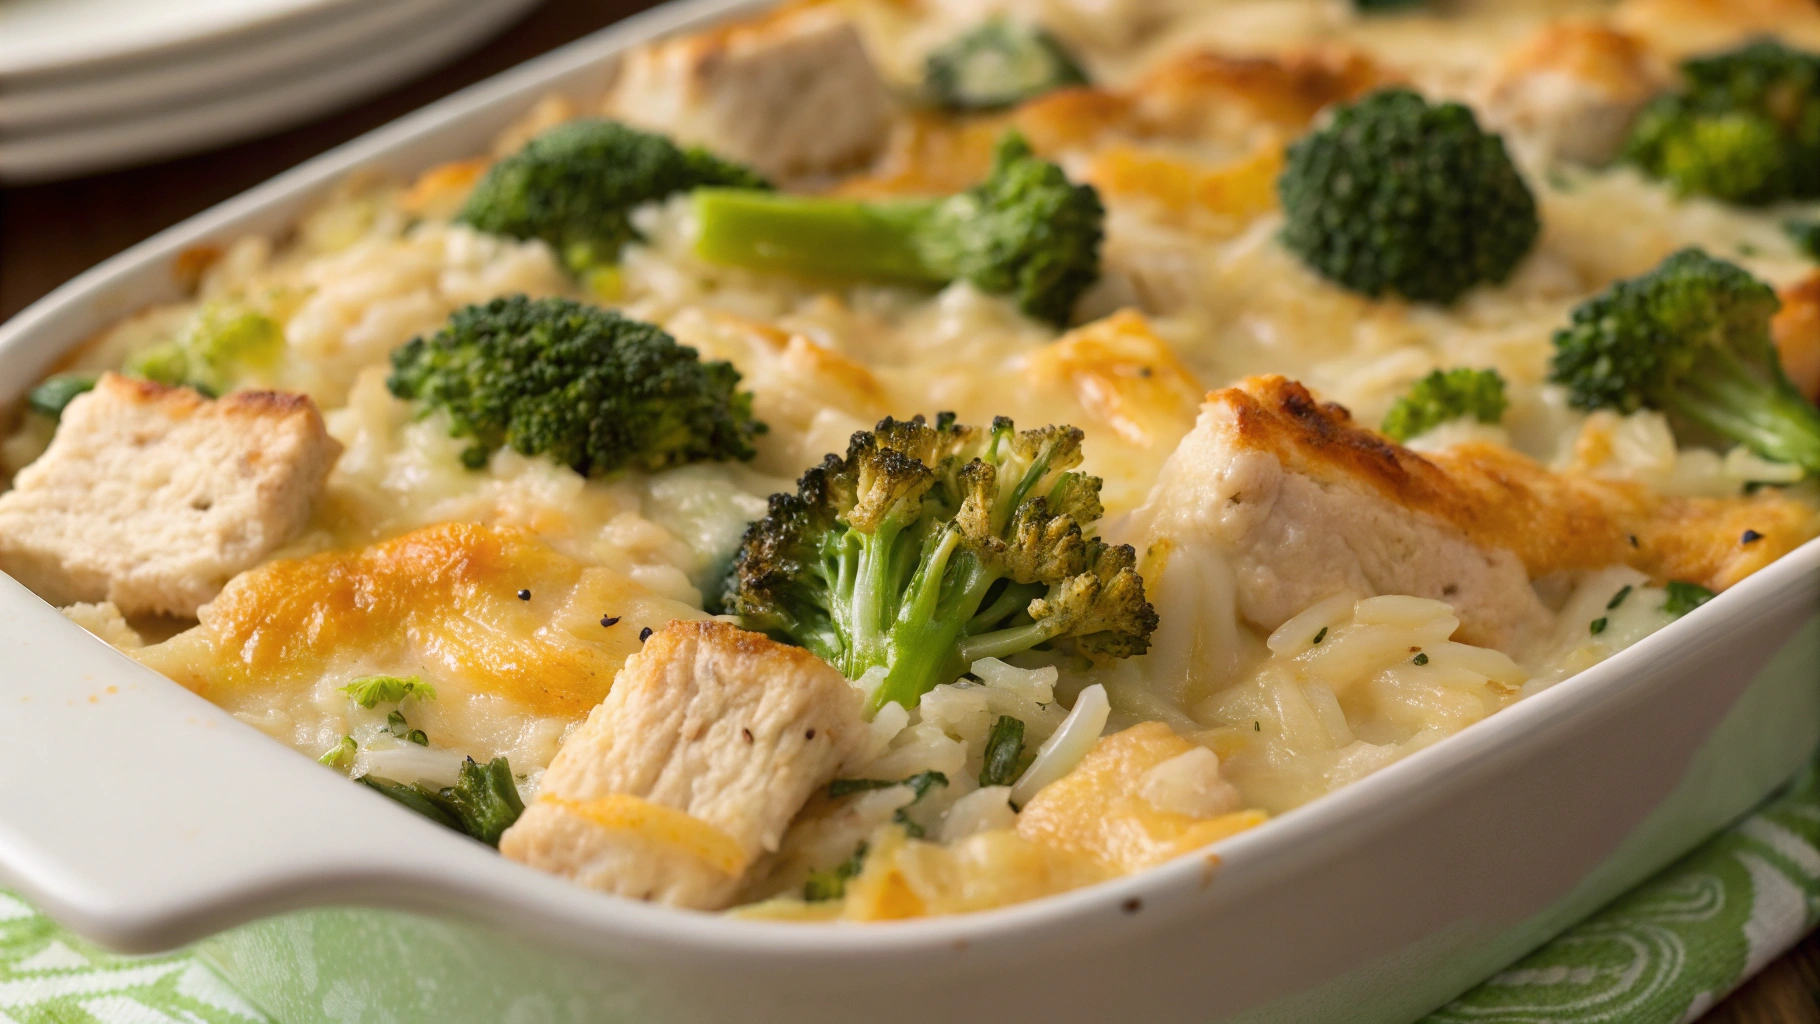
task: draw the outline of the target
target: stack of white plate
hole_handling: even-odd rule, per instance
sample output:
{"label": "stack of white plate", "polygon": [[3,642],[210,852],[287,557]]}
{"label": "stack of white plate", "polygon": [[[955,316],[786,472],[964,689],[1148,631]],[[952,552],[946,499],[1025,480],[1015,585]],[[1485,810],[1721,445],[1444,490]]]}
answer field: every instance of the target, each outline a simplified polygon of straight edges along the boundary
{"label": "stack of white plate", "polygon": [[118,167],[216,146],[280,129],[384,89],[479,43],[540,0],[0,0],[0,181],[41,180]]}

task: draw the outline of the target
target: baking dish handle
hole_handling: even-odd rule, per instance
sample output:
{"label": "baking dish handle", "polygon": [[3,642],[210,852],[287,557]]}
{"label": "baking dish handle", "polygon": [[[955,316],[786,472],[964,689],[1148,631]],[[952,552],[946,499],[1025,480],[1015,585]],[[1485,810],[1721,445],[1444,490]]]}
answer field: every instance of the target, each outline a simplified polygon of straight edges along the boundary
{"label": "baking dish handle", "polygon": [[454,880],[490,870],[517,870],[477,843],[455,840],[444,830],[286,748],[92,636],[10,579],[0,574],[0,647],[11,659],[0,679],[0,879],[83,936],[124,951],[162,950],[263,915],[328,901],[435,910],[459,903]]}

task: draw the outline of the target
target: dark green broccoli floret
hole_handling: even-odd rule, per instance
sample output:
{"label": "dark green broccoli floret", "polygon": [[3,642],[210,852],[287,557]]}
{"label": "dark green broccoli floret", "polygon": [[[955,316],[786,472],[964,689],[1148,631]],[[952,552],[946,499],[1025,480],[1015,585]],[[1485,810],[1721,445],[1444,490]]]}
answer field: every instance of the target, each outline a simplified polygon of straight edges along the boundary
{"label": "dark green broccoli floret", "polygon": [[504,831],[514,823],[524,810],[507,758],[501,756],[482,766],[470,756],[460,769],[456,786],[442,788],[420,780],[413,786],[369,774],[361,777],[359,781],[437,823],[495,847]]}
{"label": "dark green broccoli floret", "polygon": [[229,391],[244,372],[270,365],[281,354],[285,340],[281,325],[262,313],[230,307],[208,305],[201,308],[176,338],[139,351],[127,359],[122,372],[171,386],[186,386],[212,397]]}
{"label": "dark green broccoli floret", "polygon": [[1089,76],[1054,36],[1040,27],[996,18],[983,23],[931,52],[925,60],[924,84],[931,101],[948,110],[1001,110],[1055,89],[1089,84]]}
{"label": "dark green broccoli floret", "polygon": [[1507,405],[1504,380],[1496,370],[1459,368],[1445,371],[1435,370],[1417,382],[1394,404],[1382,423],[1382,432],[1398,441],[1405,441],[1449,421],[1469,417],[1487,425],[1500,422]]}
{"label": "dark green broccoli floret", "polygon": [[1286,218],[1282,243],[1318,272],[1345,287],[1373,298],[1392,293],[1411,300],[1450,303],[1476,284],[1504,282],[1531,247],[1540,231],[1535,200],[1497,135],[1481,130],[1469,108],[1457,103],[1429,104],[1412,91],[1388,88],[1338,109],[1331,122],[1291,144],[1277,186]]}
{"label": "dark green broccoli floret", "polygon": [[565,299],[516,296],[458,310],[437,334],[416,338],[394,351],[388,386],[395,396],[420,401],[425,411],[445,410],[451,418],[451,435],[475,439],[462,458],[470,468],[481,468],[494,450],[507,445],[523,455],[546,454],[584,474],[609,475],[632,465],[655,471],[701,460],[750,459],[755,453],[750,439],[765,428],[751,417],[751,394],[737,391],[739,373],[726,361],[706,361],[655,326]]}
{"label": "dark green broccoli floret", "polygon": [[28,393],[27,404],[30,411],[55,419],[59,419],[65,407],[76,397],[93,389],[98,379],[97,375],[90,373],[66,373],[53,375],[36,386]]}
{"label": "dark green broccoli floret", "polygon": [[1820,220],[1791,219],[1784,222],[1784,231],[1794,243],[1798,251],[1809,258],[1820,263]]}
{"label": "dark green broccoli floret", "polygon": [[695,192],[695,207],[701,230],[696,249],[707,260],[730,265],[827,278],[935,285],[965,279],[987,292],[1012,297],[1029,316],[1056,324],[1066,323],[1079,295],[1098,279],[1104,209],[1092,186],[1071,184],[1059,166],[1036,157],[1021,136],[1009,132],[999,143],[988,180],[974,188],[946,198],[871,202],[711,188]]}
{"label": "dark green broccoli floret", "polygon": [[539,238],[551,246],[572,271],[579,274],[618,262],[621,247],[639,237],[630,220],[631,210],[640,205],[706,185],[761,189],[770,187],[757,173],[696,147],[682,148],[663,136],[641,131],[612,120],[580,120],[559,125],[530,140],[519,152],[496,163],[477,184],[457,219],[482,231],[524,239]]}
{"label": "dark green broccoli floret", "polygon": [[1820,472],[1820,413],[1785,376],[1770,334],[1770,321],[1780,305],[1773,289],[1737,266],[1685,248],[1642,277],[1618,282],[1573,310],[1569,326],[1556,332],[1550,379],[1566,387],[1572,405],[1586,410],[1610,409],[1626,414],[1645,407],[1666,412],[1715,435],[1745,445],[1762,456]]}
{"label": "dark green broccoli floret", "polygon": [[1157,621],[1129,546],[1111,546],[1086,532],[1101,515],[1099,478],[1070,471],[1081,459],[1082,432],[1069,426],[1019,432],[1002,417],[987,431],[960,426],[946,413],[935,422],[884,420],[874,431],[855,433],[845,458],[832,456],[800,478],[797,493],[772,495],[767,515],[747,528],[725,602],[751,628],[810,649],[855,680],[876,666],[886,669],[872,705],[895,701],[908,707],[933,686],[953,681],[977,659],[1003,656],[1054,642],[1087,654],[1120,657],[1143,653]]}
{"label": "dark green broccoli floret", "polygon": [[1820,196],[1820,56],[1791,49],[1767,39],[1724,53],[1691,59],[1682,64],[1684,88],[1654,100],[1639,117],[1626,146],[1625,158],[1684,194],[1703,194],[1739,204],[1763,204],[1786,199]]}

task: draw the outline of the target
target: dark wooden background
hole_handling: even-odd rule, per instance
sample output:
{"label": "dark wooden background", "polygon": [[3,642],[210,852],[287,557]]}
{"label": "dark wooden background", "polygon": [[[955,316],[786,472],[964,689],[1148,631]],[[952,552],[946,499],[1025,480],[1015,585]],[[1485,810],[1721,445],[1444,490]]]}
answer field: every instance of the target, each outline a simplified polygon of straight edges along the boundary
{"label": "dark wooden background", "polygon": [[[0,189],[0,320],[4,320],[77,273],[166,227],[269,178],[306,159],[450,93],[652,5],[646,0],[551,0],[507,32],[448,66],[398,87],[370,101],[276,135],[228,148],[140,168],[56,183]],[[1710,1024],[1820,1024],[1820,937],[1819,933],[1775,963],[1705,1018]]]}

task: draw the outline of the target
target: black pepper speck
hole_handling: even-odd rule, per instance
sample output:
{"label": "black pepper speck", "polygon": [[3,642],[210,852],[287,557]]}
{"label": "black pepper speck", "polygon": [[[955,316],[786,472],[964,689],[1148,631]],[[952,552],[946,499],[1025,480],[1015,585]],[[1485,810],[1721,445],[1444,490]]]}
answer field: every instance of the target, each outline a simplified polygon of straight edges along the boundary
{"label": "black pepper speck", "polygon": [[519,589],[516,595],[519,600],[523,601],[527,601],[531,600],[531,591],[527,589]]}
{"label": "black pepper speck", "polygon": [[1748,529],[1743,532],[1741,539],[1741,544],[1748,545],[1753,543],[1761,539],[1763,535],[1754,530]]}
{"label": "black pepper speck", "polygon": [[648,626],[641,629],[639,636],[639,640],[641,643],[649,639],[655,630]]}
{"label": "black pepper speck", "polygon": [[600,623],[603,627],[610,627],[616,624],[620,621],[620,617],[608,615],[601,618]]}

